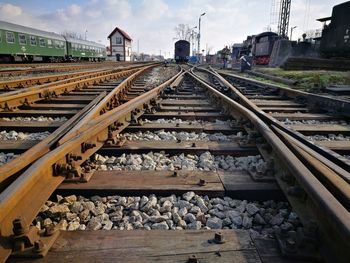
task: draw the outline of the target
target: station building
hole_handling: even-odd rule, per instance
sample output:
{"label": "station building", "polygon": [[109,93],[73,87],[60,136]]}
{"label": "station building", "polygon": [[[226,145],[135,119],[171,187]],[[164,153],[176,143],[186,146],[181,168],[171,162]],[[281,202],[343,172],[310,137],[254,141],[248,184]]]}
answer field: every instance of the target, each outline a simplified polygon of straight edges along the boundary
{"label": "station building", "polygon": [[110,54],[110,60],[121,61],[131,61],[132,49],[132,45],[131,47],[132,40],[130,36],[124,31],[117,27],[109,34],[108,38],[110,41],[110,48],[109,46]]}

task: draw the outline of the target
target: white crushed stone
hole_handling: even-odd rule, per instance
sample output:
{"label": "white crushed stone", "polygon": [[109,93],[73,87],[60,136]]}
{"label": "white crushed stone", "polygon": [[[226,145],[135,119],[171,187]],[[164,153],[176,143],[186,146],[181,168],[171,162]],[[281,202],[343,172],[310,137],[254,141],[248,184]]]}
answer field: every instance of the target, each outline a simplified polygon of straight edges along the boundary
{"label": "white crushed stone", "polygon": [[58,117],[54,118],[50,117],[38,116],[40,117],[13,117],[9,118],[5,117],[4,118],[0,118],[0,121],[22,121],[27,122],[31,121],[46,122],[63,122],[69,120],[65,117]]}
{"label": "white crushed stone", "polygon": [[287,125],[298,125],[303,124],[308,125],[321,124],[338,125],[349,125],[346,121],[340,120],[328,121],[310,120],[289,120],[288,118],[282,121],[281,122]]}
{"label": "white crushed stone", "polygon": [[46,138],[46,137],[50,135],[50,132],[46,131],[45,132],[31,133],[27,133],[12,131],[6,132],[8,131],[1,131],[0,134],[0,140],[42,140]]}
{"label": "white crushed stone", "polygon": [[197,195],[193,192],[188,192],[180,196],[173,195],[164,197],[152,195],[146,196],[109,196],[105,197],[95,196],[88,198],[73,195],[64,197],[58,195],[56,202],[48,201],[44,204],[33,223],[40,229],[54,225],[61,230],[73,231],[78,230],[135,230],[139,229],[150,230],[155,229],[172,230],[195,229],[247,229],[253,237],[263,236],[267,237],[273,235],[274,231],[282,226],[289,230],[296,230],[301,224],[297,214],[293,212],[287,202],[276,202],[272,200],[261,202],[249,202],[245,200],[239,200],[228,197],[220,198],[211,198]]}
{"label": "white crushed stone", "polygon": [[260,155],[255,156],[235,157],[227,155],[219,155],[215,156],[208,152],[201,154],[200,156],[188,154],[170,155],[163,152],[150,152],[146,154],[123,154],[120,156],[102,156],[97,154],[94,156],[97,169],[102,170],[165,170],[169,171],[180,170],[193,170],[212,171],[221,170],[232,171],[237,170],[256,171],[263,174],[269,169],[268,164],[264,161]]}
{"label": "white crushed stone", "polygon": [[176,118],[171,119],[167,119],[159,118],[161,119],[151,120],[145,119],[144,118],[143,123],[158,124],[191,124],[195,125],[202,124],[215,124],[230,125],[234,125],[236,122],[232,120],[226,120],[224,121],[217,119],[213,122],[206,121],[202,120],[184,120]]}
{"label": "white crushed stone", "polygon": [[6,163],[14,159],[18,156],[20,156],[13,153],[8,153],[0,152],[0,166],[1,166]]}
{"label": "white crushed stone", "polygon": [[140,131],[135,133],[123,133],[117,136],[120,139],[125,139],[129,141],[153,141],[151,140],[160,141],[170,141],[174,140],[189,141],[193,140],[198,141],[237,141],[246,138],[241,131],[236,134],[227,135],[220,133],[209,134],[203,132],[199,133],[191,132],[184,132],[168,131],[160,130],[153,132],[148,131],[144,132]]}
{"label": "white crushed stone", "polygon": [[333,134],[330,134],[326,135],[318,135],[306,136],[307,139],[311,141],[350,141],[350,136],[345,136],[342,134],[337,134],[339,135]]}

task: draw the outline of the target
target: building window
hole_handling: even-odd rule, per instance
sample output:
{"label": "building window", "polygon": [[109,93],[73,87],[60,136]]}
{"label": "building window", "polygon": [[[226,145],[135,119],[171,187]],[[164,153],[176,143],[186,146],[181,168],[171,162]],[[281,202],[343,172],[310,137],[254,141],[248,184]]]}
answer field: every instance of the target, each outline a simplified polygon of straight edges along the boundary
{"label": "building window", "polygon": [[14,34],[13,32],[6,32],[6,42],[9,43],[15,43],[15,39]]}
{"label": "building window", "polygon": [[118,36],[116,38],[116,44],[122,44],[122,38]]}
{"label": "building window", "polygon": [[52,40],[50,39],[48,39],[47,42],[49,48],[52,48]]}
{"label": "building window", "polygon": [[36,46],[37,45],[37,41],[35,36],[30,36],[30,43],[32,46]]}
{"label": "building window", "polygon": [[39,38],[39,43],[40,47],[45,47],[46,46],[45,39],[41,38]]}
{"label": "building window", "polygon": [[23,34],[19,34],[18,36],[19,40],[19,44],[24,45],[28,44],[27,43],[26,36]]}

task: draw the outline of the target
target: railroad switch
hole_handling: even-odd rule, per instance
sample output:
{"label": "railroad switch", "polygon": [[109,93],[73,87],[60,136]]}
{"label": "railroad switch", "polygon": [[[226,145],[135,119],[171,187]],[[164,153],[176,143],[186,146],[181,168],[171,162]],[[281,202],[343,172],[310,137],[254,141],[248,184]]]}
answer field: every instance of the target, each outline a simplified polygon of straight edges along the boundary
{"label": "railroad switch", "polygon": [[10,242],[9,243],[12,249],[11,257],[18,258],[41,258],[45,256],[56,240],[59,236],[59,232],[52,226],[48,229],[41,233],[38,228],[32,225],[27,226],[23,219],[18,218],[13,221],[13,230],[14,234],[9,237]]}

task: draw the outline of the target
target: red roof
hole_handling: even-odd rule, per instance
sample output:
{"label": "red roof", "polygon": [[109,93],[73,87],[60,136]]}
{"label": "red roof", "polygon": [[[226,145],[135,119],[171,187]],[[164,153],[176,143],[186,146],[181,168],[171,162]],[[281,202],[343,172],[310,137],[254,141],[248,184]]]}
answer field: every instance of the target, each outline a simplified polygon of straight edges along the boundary
{"label": "red roof", "polygon": [[130,36],[124,31],[121,29],[117,27],[109,34],[108,38],[109,38],[117,31],[125,38],[131,41],[132,40]]}

